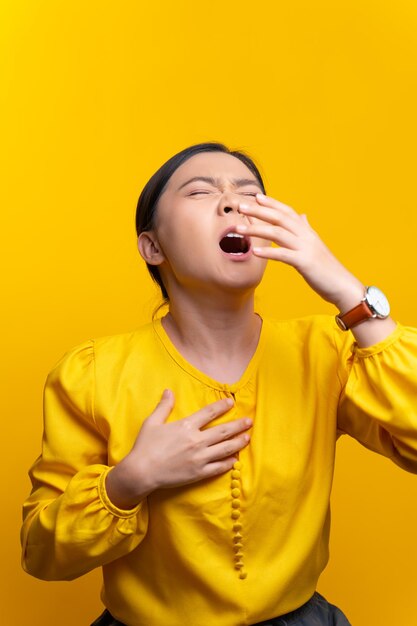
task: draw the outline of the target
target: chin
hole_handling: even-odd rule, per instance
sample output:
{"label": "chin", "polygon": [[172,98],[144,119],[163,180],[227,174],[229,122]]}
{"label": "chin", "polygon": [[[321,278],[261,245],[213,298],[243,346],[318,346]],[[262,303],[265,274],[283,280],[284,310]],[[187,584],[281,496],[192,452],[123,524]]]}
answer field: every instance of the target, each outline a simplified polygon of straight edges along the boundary
{"label": "chin", "polygon": [[263,271],[262,274],[258,274],[255,276],[244,276],[240,275],[231,277],[232,276],[227,277],[223,282],[222,280],[221,286],[231,291],[241,292],[242,291],[254,291],[261,281],[263,276]]}

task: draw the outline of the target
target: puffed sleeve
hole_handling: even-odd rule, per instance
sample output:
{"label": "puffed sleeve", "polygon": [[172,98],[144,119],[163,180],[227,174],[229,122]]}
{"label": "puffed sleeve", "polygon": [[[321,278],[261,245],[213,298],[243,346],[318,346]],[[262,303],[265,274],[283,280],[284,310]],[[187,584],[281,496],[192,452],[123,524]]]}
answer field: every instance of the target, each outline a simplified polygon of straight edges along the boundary
{"label": "puffed sleeve", "polygon": [[105,488],[105,477],[111,469],[107,464],[107,441],[97,427],[94,417],[94,342],[87,342],[66,355],[48,377],[44,394],[44,429],[42,453],[29,472],[33,487],[32,491],[23,508],[23,525],[21,534],[23,550],[23,567],[29,573],[44,580],[65,580],[72,579],[135,550],[147,531],[148,514],[146,499],[133,509],[126,511],[119,509],[108,499]]}
{"label": "puffed sleeve", "polygon": [[339,405],[338,426],[341,432],[349,434],[368,448],[388,457],[403,468],[417,474],[417,329],[406,327],[399,325],[390,336],[376,345],[365,348],[358,348],[355,343],[346,354],[345,363],[341,365],[342,392]]}

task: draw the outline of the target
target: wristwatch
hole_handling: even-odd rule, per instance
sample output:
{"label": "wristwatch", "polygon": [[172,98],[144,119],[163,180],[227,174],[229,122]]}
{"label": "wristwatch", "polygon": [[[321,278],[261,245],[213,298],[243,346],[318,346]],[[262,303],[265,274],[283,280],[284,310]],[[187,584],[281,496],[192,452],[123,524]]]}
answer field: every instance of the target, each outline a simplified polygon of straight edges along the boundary
{"label": "wristwatch", "polygon": [[367,320],[373,318],[384,319],[388,317],[390,313],[390,306],[388,300],[381,290],[373,285],[366,288],[364,297],[358,305],[345,313],[336,315],[335,319],[337,324],[341,330],[346,331]]}

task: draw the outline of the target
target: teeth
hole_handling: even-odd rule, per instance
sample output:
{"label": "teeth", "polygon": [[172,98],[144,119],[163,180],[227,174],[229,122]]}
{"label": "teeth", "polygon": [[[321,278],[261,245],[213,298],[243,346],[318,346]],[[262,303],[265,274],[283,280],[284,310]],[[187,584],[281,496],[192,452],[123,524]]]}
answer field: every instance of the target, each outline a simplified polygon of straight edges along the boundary
{"label": "teeth", "polygon": [[245,236],[235,232],[231,231],[222,237],[219,243],[220,248],[227,254],[236,256],[246,254],[249,250],[250,247],[249,242]]}

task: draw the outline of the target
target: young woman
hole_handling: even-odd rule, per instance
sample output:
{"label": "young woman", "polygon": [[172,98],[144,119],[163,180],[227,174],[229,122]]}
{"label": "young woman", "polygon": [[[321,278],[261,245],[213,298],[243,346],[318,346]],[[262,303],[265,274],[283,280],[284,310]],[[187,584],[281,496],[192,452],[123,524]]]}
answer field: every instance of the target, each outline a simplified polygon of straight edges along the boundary
{"label": "young woman", "polygon": [[[23,545],[25,570],[41,579],[71,579],[102,565],[104,578],[102,598],[107,610],[95,623],[135,626],[242,626],[257,624],[348,625],[345,615],[315,592],[317,581],[328,560],[329,506],[337,434],[346,433],[410,471],[417,473],[417,331],[393,323],[386,298],[376,287],[365,288],[330,252],[302,214],[264,194],[264,185],[255,164],[245,155],[218,144],[198,144],[179,153],[162,166],[145,187],[138,202],[137,223],[139,251],[170,305],[168,314],[130,334],[89,341],[69,352],[50,374],[45,391],[45,432],[42,454],[31,470],[33,490],[24,507]],[[318,294],[338,308],[337,324],[332,316],[317,316],[289,321],[263,320],[254,310],[254,293],[269,259],[292,265]]]}

